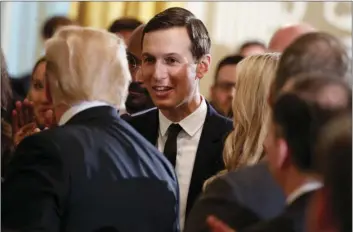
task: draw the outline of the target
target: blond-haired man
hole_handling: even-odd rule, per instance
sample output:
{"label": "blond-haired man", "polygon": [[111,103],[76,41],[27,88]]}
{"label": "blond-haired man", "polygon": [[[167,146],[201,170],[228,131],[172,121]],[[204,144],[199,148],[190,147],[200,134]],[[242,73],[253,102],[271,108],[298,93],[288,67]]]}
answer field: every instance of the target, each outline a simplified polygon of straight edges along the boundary
{"label": "blond-haired man", "polygon": [[61,28],[46,44],[47,68],[46,72],[49,85],[49,93],[54,105],[55,116],[58,121],[58,127],[28,137],[21,142],[16,151],[2,187],[2,228],[23,231],[103,231],[109,229],[109,231],[178,231],[178,186],[173,169],[166,159],[155,148],[139,135],[119,117],[116,107],[125,101],[130,75],[123,41],[112,34],[98,30],[73,26]]}

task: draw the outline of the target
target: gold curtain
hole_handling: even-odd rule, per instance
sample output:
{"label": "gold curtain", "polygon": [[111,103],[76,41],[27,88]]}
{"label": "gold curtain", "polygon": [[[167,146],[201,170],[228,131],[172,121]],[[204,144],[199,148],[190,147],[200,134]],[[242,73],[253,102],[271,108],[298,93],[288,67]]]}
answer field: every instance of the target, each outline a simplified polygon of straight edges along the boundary
{"label": "gold curtain", "polygon": [[168,8],[177,6],[182,7],[185,5],[185,2],[170,2],[164,1],[166,2],[72,2],[70,8],[69,17],[76,20],[81,26],[87,26],[99,28],[106,28],[116,19],[122,17],[133,17],[138,19],[145,23],[158,13]]}

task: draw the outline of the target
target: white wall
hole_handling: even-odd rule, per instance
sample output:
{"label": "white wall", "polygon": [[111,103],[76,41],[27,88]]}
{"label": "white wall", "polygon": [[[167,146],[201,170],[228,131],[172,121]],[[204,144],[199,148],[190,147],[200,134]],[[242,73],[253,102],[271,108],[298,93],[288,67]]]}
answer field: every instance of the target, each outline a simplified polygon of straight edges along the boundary
{"label": "white wall", "polygon": [[239,45],[247,39],[259,39],[267,44],[275,30],[284,25],[302,22],[309,23],[318,29],[331,33],[341,38],[347,45],[347,49],[351,54],[352,39],[351,35],[352,31],[352,4],[349,2],[187,2],[186,7],[204,22],[209,31],[212,41],[212,47],[211,52],[212,58],[212,67],[209,73],[201,82],[201,92],[208,97],[209,88],[212,83],[215,68],[218,62],[223,56],[236,52]]}
{"label": "white wall", "polygon": [[34,64],[43,52],[43,46],[41,36],[41,26],[46,19],[54,15],[67,15],[70,6],[70,2],[1,2],[1,46],[4,52],[5,58],[7,62],[10,75],[16,77],[31,72]]}

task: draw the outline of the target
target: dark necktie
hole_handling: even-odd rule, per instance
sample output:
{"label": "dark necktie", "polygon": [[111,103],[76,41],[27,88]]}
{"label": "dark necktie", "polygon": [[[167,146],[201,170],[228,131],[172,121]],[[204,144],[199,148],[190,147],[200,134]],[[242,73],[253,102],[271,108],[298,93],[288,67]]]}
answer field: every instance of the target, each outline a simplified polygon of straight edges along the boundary
{"label": "dark necktie", "polygon": [[168,136],[164,149],[164,153],[167,158],[171,163],[173,166],[174,168],[176,163],[177,149],[177,137],[182,128],[179,124],[171,124],[168,129]]}

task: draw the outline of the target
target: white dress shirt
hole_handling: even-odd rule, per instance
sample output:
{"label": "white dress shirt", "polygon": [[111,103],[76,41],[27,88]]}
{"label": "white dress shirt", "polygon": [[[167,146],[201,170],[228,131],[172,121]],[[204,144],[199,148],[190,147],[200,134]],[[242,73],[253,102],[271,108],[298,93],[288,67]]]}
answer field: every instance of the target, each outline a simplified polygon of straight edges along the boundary
{"label": "white dress shirt", "polygon": [[108,106],[110,105],[106,103],[101,101],[86,101],[76,104],[70,108],[63,114],[58,123],[60,127],[62,125],[63,125],[69,121],[72,117],[80,112],[85,110],[91,108],[99,106]]}
{"label": "white dress shirt", "polygon": [[314,191],[320,189],[323,185],[321,182],[317,181],[310,181],[300,186],[296,189],[290,194],[288,196],[286,200],[287,205],[289,205],[291,204],[297,199],[301,196],[309,192]]}
{"label": "white dress shirt", "polygon": [[[175,123],[179,123],[183,130],[178,134],[177,141],[177,151],[176,164],[175,169],[179,184],[180,198],[180,227],[182,232],[184,227],[186,206],[190,183],[197,151],[203,127],[207,113],[207,105],[203,97],[200,106],[191,114],[179,122],[174,122]],[[159,110],[159,123],[158,150],[163,153],[165,144],[168,137],[167,132],[169,127],[173,122],[166,118]]]}

